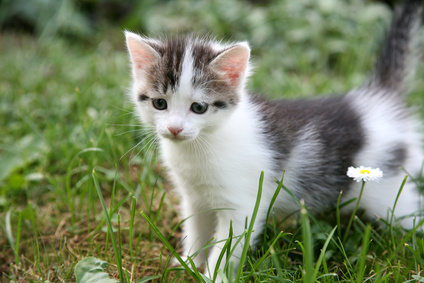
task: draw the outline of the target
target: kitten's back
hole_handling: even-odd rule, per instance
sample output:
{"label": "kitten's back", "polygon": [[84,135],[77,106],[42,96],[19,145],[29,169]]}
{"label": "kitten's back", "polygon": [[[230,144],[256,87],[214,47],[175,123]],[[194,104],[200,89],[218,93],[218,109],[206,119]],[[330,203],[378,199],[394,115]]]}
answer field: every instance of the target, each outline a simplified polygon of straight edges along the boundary
{"label": "kitten's back", "polygon": [[362,165],[380,167],[388,176],[404,178],[404,168],[414,175],[419,174],[423,158],[419,122],[410,112],[403,101],[406,93],[407,76],[414,72],[410,61],[421,17],[421,0],[407,0],[395,14],[391,29],[385,41],[374,71],[367,82],[363,86],[344,95],[321,98],[272,101],[258,99],[254,100],[260,108],[264,127],[264,133],[268,138],[270,148],[274,151],[275,165],[286,170],[285,179],[297,180],[292,186],[297,188],[295,194],[306,201],[312,208],[322,209],[323,204],[337,201],[338,191],[342,190],[346,193],[350,191],[352,182],[346,175],[346,171],[349,166],[358,166]]}

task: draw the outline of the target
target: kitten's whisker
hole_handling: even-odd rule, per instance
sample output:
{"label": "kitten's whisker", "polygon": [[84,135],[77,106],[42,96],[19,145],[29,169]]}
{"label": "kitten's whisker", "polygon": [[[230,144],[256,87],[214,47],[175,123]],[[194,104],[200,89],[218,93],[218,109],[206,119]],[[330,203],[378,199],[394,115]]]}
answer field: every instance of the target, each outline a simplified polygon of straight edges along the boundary
{"label": "kitten's whisker", "polygon": [[[135,129],[137,130],[131,130],[127,131],[117,134],[113,135],[116,136],[122,136],[122,135],[134,132],[140,132],[140,129]],[[142,135],[138,136],[136,137],[138,138],[142,136]]]}
{"label": "kitten's whisker", "polygon": [[145,128],[139,124],[112,124],[108,123],[105,125],[114,126],[126,126],[139,127],[141,129]]}
{"label": "kitten's whisker", "polygon": [[130,111],[126,109],[119,107],[115,105],[111,104],[108,103],[108,106],[110,106],[116,109],[129,113],[135,113],[135,111]]}
{"label": "kitten's whisker", "polygon": [[147,136],[143,138],[143,139],[130,149],[121,156],[120,160],[131,151],[132,151],[138,146],[143,143],[146,139],[150,138],[156,134],[154,133],[150,133],[146,135]]}
{"label": "kitten's whisker", "polygon": [[[148,147],[145,153],[147,154],[151,147],[155,142],[157,138],[156,134],[154,132],[153,134],[148,137],[151,138],[137,153],[135,156],[131,157],[130,163],[132,163],[137,156],[141,153],[146,146],[148,146]],[[143,140],[145,140],[144,138]]]}
{"label": "kitten's whisker", "polygon": [[[144,156],[142,161],[144,165],[145,163],[146,165],[146,159],[149,155],[150,151],[151,150],[155,151],[157,148],[157,143],[158,137],[156,136],[149,140],[149,141],[137,154],[131,161],[137,157],[141,152],[142,151],[144,151]],[[149,165],[151,165],[153,161],[153,159],[151,159],[149,163]],[[145,150],[146,146],[148,146],[147,149],[146,148]],[[154,156],[154,153],[153,154]]]}
{"label": "kitten's whisker", "polygon": [[126,113],[117,115],[117,117],[123,117],[129,115],[135,115],[135,112],[128,112],[130,113]]}
{"label": "kitten's whisker", "polygon": [[209,157],[206,152],[205,150],[207,150],[210,156],[217,165],[218,163],[218,158],[217,160],[215,151],[210,144],[208,140],[203,137],[203,136],[200,135],[195,139],[199,142],[197,143],[196,143],[199,148],[199,150],[205,158]]}
{"label": "kitten's whisker", "polygon": [[137,144],[132,147],[126,152],[121,156],[119,160],[122,160],[122,158],[135,148],[143,142],[143,140],[141,140],[141,141],[137,143]]}
{"label": "kitten's whisker", "polygon": [[206,159],[207,157],[204,150],[202,150],[202,148],[201,143],[202,143],[201,139],[197,137],[194,142],[190,144],[193,149],[195,155],[201,157],[201,159]]}

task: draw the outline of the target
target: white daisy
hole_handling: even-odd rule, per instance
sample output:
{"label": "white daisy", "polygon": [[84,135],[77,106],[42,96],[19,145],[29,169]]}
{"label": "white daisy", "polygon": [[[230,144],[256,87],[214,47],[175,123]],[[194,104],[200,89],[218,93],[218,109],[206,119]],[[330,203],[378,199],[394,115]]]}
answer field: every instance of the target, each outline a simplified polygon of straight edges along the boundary
{"label": "white daisy", "polygon": [[347,176],[352,178],[356,181],[359,182],[362,180],[366,182],[369,181],[377,181],[377,182],[383,177],[383,173],[379,168],[363,167],[365,166],[355,167],[351,167],[353,166],[349,167],[347,172]]}

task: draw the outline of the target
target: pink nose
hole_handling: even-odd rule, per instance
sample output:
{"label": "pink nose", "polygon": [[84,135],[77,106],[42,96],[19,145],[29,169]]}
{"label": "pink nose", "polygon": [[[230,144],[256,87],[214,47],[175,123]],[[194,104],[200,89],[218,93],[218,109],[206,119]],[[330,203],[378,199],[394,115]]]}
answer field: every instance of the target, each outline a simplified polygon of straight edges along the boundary
{"label": "pink nose", "polygon": [[175,137],[184,129],[180,128],[172,127],[168,127],[169,130]]}

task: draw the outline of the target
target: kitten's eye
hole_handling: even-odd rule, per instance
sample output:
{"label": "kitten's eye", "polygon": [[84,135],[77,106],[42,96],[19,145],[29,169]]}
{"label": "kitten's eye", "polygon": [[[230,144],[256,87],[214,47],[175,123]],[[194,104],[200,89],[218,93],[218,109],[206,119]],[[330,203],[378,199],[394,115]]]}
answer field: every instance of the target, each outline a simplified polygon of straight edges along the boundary
{"label": "kitten's eye", "polygon": [[202,114],[206,112],[208,108],[208,105],[206,104],[201,104],[194,102],[191,106],[191,111],[197,114]]}
{"label": "kitten's eye", "polygon": [[163,110],[167,109],[167,104],[166,100],[162,99],[153,99],[152,102],[153,106],[157,109],[159,110]]}

